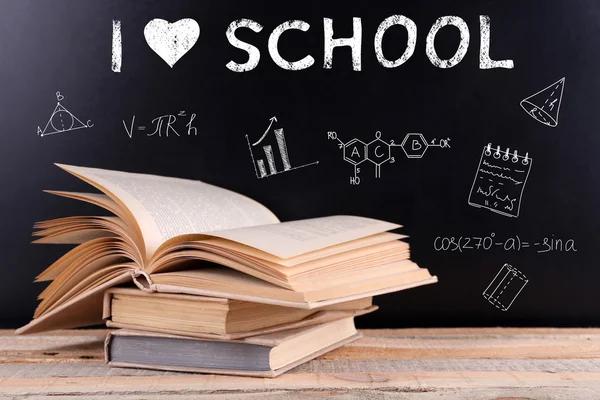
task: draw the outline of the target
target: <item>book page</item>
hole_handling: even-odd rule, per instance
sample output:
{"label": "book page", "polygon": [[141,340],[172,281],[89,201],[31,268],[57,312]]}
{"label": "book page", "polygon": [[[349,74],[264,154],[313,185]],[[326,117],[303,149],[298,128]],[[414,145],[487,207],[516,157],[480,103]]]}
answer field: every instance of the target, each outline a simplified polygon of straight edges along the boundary
{"label": "book page", "polygon": [[199,181],[142,174],[63,165],[56,164],[60,167],[86,181],[122,203],[131,212],[138,224],[144,239],[147,260],[162,243],[176,236],[188,234],[196,234],[264,224],[273,224],[279,222],[276,216],[260,203],[232,191]]}
{"label": "book page", "polygon": [[402,227],[396,224],[374,219],[355,216],[333,216],[243,228],[224,231],[213,232],[209,235],[231,240],[263,251],[278,257],[286,259],[342,243]]}
{"label": "book page", "polygon": [[246,245],[226,239],[222,239],[217,237],[203,237],[199,240],[191,242],[180,242],[168,250],[174,251],[178,248],[190,249],[190,248],[208,251],[214,251],[215,247],[222,250],[239,253],[260,260],[278,264],[282,266],[290,267],[307,262],[312,261],[358,249],[406,238],[409,236],[385,232],[324,248],[295,257],[284,259]]}

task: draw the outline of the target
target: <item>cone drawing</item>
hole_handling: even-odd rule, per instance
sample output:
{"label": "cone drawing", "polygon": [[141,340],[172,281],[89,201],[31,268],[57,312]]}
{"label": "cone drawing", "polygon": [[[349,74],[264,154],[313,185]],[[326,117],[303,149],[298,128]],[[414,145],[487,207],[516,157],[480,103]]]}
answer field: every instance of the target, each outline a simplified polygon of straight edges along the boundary
{"label": "cone drawing", "polygon": [[520,105],[529,115],[539,122],[551,127],[556,127],[558,123],[559,112],[561,103],[565,80],[564,76],[563,78],[549,86],[521,101]]}

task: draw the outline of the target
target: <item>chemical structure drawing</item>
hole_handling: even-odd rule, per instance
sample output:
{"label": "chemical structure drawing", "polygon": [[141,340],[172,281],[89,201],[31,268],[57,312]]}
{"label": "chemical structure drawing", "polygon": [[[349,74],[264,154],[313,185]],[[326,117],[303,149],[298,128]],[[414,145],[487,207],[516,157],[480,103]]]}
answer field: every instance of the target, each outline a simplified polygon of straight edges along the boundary
{"label": "chemical structure drawing", "polygon": [[392,164],[396,162],[395,158],[392,154],[392,148],[397,147],[401,147],[406,157],[410,159],[422,158],[429,147],[450,148],[450,138],[442,139],[433,139],[429,143],[421,133],[407,133],[400,145],[393,140],[387,142],[381,139],[382,134],[380,130],[375,133],[375,139],[367,143],[357,138],[355,138],[345,143],[339,139],[336,131],[327,131],[328,140],[336,140],[338,143],[338,148],[342,149],[342,155],[344,160],[354,166],[354,176],[350,176],[350,185],[360,185],[360,177],[358,176],[361,171],[360,165],[367,161],[371,162],[375,167],[375,178],[381,178],[381,166],[386,163]]}

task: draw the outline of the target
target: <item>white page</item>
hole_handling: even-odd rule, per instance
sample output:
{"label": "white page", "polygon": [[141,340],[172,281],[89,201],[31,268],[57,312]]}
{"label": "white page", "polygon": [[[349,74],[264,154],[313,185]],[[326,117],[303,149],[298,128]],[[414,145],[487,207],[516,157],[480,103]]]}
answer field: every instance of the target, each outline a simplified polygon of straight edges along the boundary
{"label": "white page", "polygon": [[210,235],[230,240],[250,246],[284,259],[293,257],[316,250],[402,227],[399,225],[379,220],[355,216],[331,216],[326,217],[302,220],[223,231],[210,232]]}
{"label": "white page", "polygon": [[133,215],[142,231],[148,259],[161,244],[171,238],[186,234],[200,234],[208,232],[265,224],[273,224],[279,222],[276,216],[261,204],[247,197],[225,189],[199,181],[159,176],[63,165],[56,165],[75,175],[86,179],[98,185],[122,202]]}

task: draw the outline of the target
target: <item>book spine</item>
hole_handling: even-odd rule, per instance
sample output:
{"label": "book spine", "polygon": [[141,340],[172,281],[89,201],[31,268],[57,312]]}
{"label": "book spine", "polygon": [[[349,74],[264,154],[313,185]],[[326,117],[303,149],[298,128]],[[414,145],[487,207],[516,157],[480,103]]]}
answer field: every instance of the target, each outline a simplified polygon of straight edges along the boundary
{"label": "book spine", "polygon": [[134,284],[143,291],[148,292],[155,292],[157,291],[149,275],[144,271],[140,270],[132,271],[133,279]]}
{"label": "book spine", "polygon": [[110,362],[110,345],[112,338],[113,335],[112,332],[109,332],[106,337],[104,343],[104,359],[106,364],[109,364]]}

